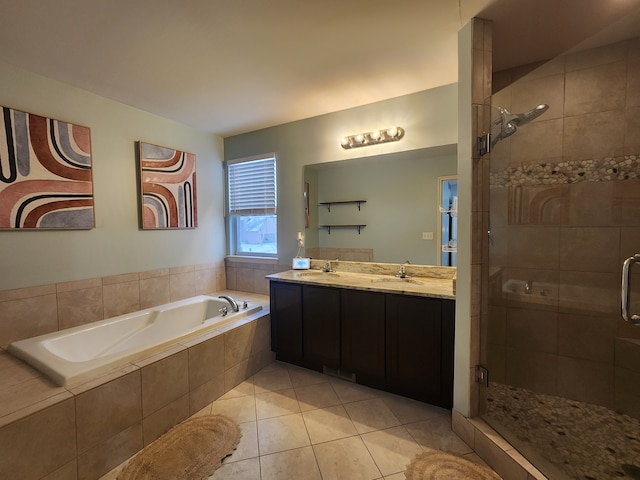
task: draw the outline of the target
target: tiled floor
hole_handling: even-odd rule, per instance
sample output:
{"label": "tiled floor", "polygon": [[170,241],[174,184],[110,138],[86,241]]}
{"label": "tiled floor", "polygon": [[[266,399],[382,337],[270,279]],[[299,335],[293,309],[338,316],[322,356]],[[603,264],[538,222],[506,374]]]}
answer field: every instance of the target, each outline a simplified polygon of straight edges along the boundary
{"label": "tiled floor", "polygon": [[[403,473],[413,457],[426,449],[440,449],[482,464],[482,460],[451,430],[451,420],[449,411],[419,402],[365,387],[281,362],[274,362],[197,414],[223,414],[235,420],[240,426],[243,434],[239,446],[209,480],[335,479],[364,480],[384,479],[398,480],[406,478]],[[119,469],[115,469],[102,480],[113,480]]]}

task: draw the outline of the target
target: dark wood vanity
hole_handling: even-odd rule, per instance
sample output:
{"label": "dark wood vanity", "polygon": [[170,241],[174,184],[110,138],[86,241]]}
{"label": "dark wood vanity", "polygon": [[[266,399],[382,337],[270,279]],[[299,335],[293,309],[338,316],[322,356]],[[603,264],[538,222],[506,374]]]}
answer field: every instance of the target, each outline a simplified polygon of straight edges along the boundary
{"label": "dark wood vanity", "polygon": [[294,281],[277,274],[270,276],[270,287],[272,348],[279,360],[350,379],[358,383],[412,398],[445,408],[452,407],[454,328],[455,300],[451,298],[431,297],[428,293],[408,294],[403,291],[395,292],[393,288],[349,287],[339,285],[319,285],[312,282]]}

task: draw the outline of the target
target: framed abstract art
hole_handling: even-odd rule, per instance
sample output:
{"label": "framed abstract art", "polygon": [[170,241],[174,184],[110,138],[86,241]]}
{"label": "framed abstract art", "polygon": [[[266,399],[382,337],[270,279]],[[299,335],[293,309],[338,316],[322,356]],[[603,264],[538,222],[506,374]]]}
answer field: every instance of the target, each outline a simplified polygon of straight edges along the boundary
{"label": "framed abstract art", "polygon": [[92,174],[91,137],[89,128],[1,106],[3,115],[0,121],[0,230],[50,229],[92,229],[95,225]]}
{"label": "framed abstract art", "polygon": [[141,214],[141,229],[174,229],[197,228],[196,164],[195,154],[142,142],[138,144],[138,155],[140,168]]}

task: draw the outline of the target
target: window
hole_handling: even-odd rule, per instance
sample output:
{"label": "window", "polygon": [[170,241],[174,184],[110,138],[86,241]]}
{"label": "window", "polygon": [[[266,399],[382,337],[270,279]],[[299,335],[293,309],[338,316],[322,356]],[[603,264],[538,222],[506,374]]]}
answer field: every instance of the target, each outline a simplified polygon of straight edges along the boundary
{"label": "window", "polygon": [[228,211],[230,254],[237,255],[277,256],[276,173],[276,161],[275,154],[270,155],[233,160],[227,162]]}

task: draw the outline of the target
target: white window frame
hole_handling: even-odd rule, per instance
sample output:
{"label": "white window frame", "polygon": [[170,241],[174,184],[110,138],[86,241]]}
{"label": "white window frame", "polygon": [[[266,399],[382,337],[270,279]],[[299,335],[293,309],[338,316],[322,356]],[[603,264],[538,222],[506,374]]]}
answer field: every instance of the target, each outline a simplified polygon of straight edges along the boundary
{"label": "white window frame", "polygon": [[[227,223],[228,253],[233,256],[277,258],[277,158],[275,153],[266,154],[229,160],[225,162],[226,184]],[[247,243],[245,237],[248,232],[238,230],[244,225],[251,221],[255,221],[262,224],[269,232],[254,232],[259,238],[254,238]],[[250,169],[251,162],[255,165],[257,170]],[[245,194],[251,191],[255,194]],[[262,221],[261,216],[266,217]]]}

